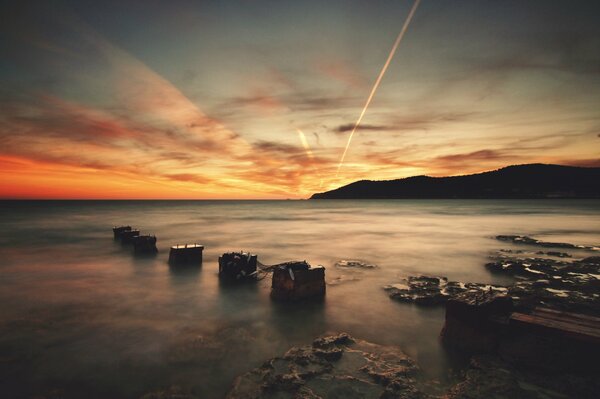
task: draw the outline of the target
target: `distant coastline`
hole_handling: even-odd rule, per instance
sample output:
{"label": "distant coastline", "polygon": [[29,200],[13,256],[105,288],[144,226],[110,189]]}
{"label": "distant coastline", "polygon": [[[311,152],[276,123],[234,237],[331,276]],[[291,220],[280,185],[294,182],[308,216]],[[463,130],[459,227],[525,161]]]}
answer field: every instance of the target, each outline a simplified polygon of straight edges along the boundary
{"label": "distant coastline", "polygon": [[600,167],[580,167],[545,164],[526,164],[505,167],[497,170],[468,175],[445,177],[416,176],[401,179],[382,181],[362,180],[325,192],[313,194],[310,199],[544,199],[600,199]]}

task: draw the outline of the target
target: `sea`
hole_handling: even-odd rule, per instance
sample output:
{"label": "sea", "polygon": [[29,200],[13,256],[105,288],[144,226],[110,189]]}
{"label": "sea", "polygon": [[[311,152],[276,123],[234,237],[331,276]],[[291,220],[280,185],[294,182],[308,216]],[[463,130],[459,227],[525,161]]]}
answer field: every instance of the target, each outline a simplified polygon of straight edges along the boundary
{"label": "sea", "polygon": [[[444,307],[419,307],[390,300],[383,287],[413,275],[445,276],[454,281],[510,284],[510,278],[490,274],[483,265],[497,250],[517,248],[494,238],[501,234],[527,235],[539,239],[594,246],[600,245],[600,201],[576,200],[292,200],[280,201],[0,201],[0,398],[140,398],[146,393],[175,387],[203,398],[223,398],[237,377],[294,346],[306,345],[322,334],[342,332],[382,345],[395,345],[416,360],[427,377],[446,385],[461,365],[444,350],[438,337],[444,322]],[[218,255],[239,250],[254,252],[262,264],[270,265],[298,259],[326,267],[327,294],[322,302],[282,303],[270,300],[270,278],[241,285],[222,285],[218,278]],[[112,226],[129,224],[157,237],[158,254],[154,257],[135,257],[131,248],[113,240]],[[167,263],[170,245],[194,242],[205,246],[202,267],[172,268]],[[335,266],[340,261],[357,260],[377,267],[355,268]],[[587,255],[572,250],[575,257]]]}

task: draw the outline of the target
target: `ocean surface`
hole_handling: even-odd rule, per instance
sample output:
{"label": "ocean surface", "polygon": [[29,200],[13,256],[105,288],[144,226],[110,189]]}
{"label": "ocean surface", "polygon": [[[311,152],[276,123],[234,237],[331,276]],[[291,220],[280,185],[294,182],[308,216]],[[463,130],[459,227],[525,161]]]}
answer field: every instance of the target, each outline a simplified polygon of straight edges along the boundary
{"label": "ocean surface", "polygon": [[[589,245],[600,245],[600,202],[579,200],[424,200],[344,201],[324,200],[318,201],[0,201],[0,397],[137,398],[150,391],[178,386],[204,398],[223,398],[236,377],[293,346],[309,344],[315,337],[328,332],[347,332],[356,337],[381,344],[399,346],[420,364],[427,376],[446,382],[454,365],[438,342],[444,316],[444,308],[420,308],[390,300],[381,286],[400,282],[404,276],[419,274],[444,275],[453,280],[505,284],[511,281],[491,274],[483,267],[489,254],[511,245],[493,239],[498,234],[529,235],[539,239]],[[302,259],[326,267],[327,295],[323,303],[280,304],[270,300],[270,279],[238,286],[219,285],[217,259],[221,253],[234,250],[253,251],[264,265]],[[112,225],[129,224],[158,237],[159,255],[149,258],[134,258],[131,249],[113,241]],[[202,268],[172,269],[167,264],[169,246],[180,243],[199,243],[205,246]],[[334,267],[338,260],[360,260],[378,266],[367,270]]]}

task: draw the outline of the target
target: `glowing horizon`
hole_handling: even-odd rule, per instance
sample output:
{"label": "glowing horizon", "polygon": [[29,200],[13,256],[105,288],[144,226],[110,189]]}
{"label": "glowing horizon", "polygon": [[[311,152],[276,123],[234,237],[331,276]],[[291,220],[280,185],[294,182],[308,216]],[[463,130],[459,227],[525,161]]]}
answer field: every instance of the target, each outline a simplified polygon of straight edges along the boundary
{"label": "glowing horizon", "polygon": [[[260,3],[232,2],[230,7],[194,2],[185,5],[101,4],[63,0],[54,4],[7,4],[0,7],[7,22],[0,36],[0,83],[0,198],[57,199],[274,199],[303,198],[362,179],[383,180],[419,175],[443,176],[481,172],[513,164],[536,163],[600,166],[600,129],[597,49],[600,44],[600,29],[594,21],[593,5],[562,6],[532,3],[477,4],[459,1],[451,7],[430,2],[408,1],[365,4],[340,2]],[[402,41],[401,57],[393,56]],[[397,37],[391,50],[386,44]]]}

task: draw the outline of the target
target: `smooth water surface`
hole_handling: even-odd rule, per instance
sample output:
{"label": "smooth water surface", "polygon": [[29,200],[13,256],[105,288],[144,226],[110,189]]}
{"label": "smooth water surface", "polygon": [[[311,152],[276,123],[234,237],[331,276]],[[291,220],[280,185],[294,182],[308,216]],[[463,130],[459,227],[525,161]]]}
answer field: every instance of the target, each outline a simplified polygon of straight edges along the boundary
{"label": "smooth water surface", "polygon": [[[600,201],[539,200],[535,201],[450,200],[414,201],[105,201],[1,202],[0,215],[0,394],[15,398],[39,395],[73,398],[137,398],[147,392],[176,385],[205,398],[222,397],[238,375],[287,350],[290,346],[310,343],[319,334],[342,331],[379,344],[397,345],[417,360],[428,376],[444,381],[449,365],[438,339],[444,316],[443,308],[424,309],[391,301],[381,287],[413,274],[444,275],[454,280],[499,283],[509,282],[489,274],[483,266],[489,253],[509,246],[492,238],[498,234],[526,234],[542,239],[592,245],[600,244]],[[217,276],[217,256],[231,250],[247,250],[258,254],[261,263],[272,264],[295,259],[326,266],[327,294],[324,303],[284,304],[269,300],[270,280],[239,286],[220,286]],[[112,225],[130,224],[158,237],[159,254],[153,258],[136,258],[112,238]],[[173,270],[166,264],[170,245],[196,242],[205,246],[203,267]],[[372,270],[352,270],[333,267],[340,259],[359,259],[379,266]]]}

